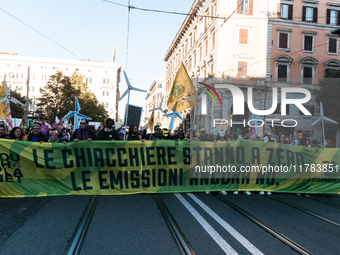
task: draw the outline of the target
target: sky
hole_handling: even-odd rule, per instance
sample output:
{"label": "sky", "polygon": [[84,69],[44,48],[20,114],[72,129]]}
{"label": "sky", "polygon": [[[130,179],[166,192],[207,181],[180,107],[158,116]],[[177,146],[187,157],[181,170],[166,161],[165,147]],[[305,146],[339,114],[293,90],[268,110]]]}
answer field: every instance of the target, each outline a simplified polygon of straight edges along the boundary
{"label": "sky", "polygon": [[[75,59],[80,56],[94,60],[100,60],[111,63],[113,47],[117,49],[116,63],[126,71],[132,86],[147,90],[155,79],[165,77],[166,71],[164,57],[168,49],[184,20],[186,16],[151,12],[147,12],[131,9],[130,14],[130,22],[128,52],[128,60],[126,64],[128,9],[102,0],[60,0],[56,1],[36,0],[12,0],[0,2],[0,18],[1,30],[0,51],[16,53],[21,56],[44,57],[67,59]],[[186,13],[190,11],[193,1],[184,0],[130,0],[130,4],[136,7]],[[130,100],[130,104],[145,106],[145,100],[146,93],[132,92]],[[119,104],[119,115],[123,117],[127,99],[124,98]],[[126,90],[126,84],[122,72],[119,87],[121,94]],[[128,0],[113,0],[111,1],[128,6]],[[36,32],[16,19],[20,20],[41,33]],[[46,38],[56,41],[61,47]]]}

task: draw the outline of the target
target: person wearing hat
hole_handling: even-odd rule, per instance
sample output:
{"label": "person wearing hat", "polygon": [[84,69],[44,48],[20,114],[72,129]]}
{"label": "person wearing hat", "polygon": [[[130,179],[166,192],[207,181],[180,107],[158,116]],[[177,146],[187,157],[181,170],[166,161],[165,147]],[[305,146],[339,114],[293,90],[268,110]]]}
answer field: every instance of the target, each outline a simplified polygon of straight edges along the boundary
{"label": "person wearing hat", "polygon": [[163,139],[162,130],[159,126],[155,126],[155,129],[154,127],[155,132],[150,135],[149,140],[154,140],[154,141]]}
{"label": "person wearing hat", "polygon": [[209,141],[209,138],[206,133],[207,130],[205,129],[201,129],[200,132],[199,140],[202,141]]}
{"label": "person wearing hat", "polygon": [[107,124],[99,131],[97,136],[97,140],[111,140],[109,141],[119,140],[119,137],[118,133],[114,128],[114,123],[115,123],[113,119],[112,118],[108,118],[105,120],[105,124]]}

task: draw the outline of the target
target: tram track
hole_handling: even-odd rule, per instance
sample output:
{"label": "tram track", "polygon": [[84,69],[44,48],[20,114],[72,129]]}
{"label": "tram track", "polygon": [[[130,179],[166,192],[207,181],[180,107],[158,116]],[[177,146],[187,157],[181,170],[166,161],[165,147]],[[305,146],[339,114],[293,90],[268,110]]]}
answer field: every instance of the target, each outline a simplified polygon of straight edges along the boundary
{"label": "tram track", "polygon": [[98,195],[94,195],[96,196],[91,196],[90,200],[80,220],[76,229],[73,234],[71,239],[65,250],[64,255],[76,255],[80,254],[81,248],[86,236],[86,234],[91,223],[92,218],[96,209],[100,196]]}
{"label": "tram track", "polygon": [[281,203],[291,207],[307,214],[315,217],[319,219],[329,223],[338,227],[340,227],[340,223],[333,221],[324,217],[313,212],[296,205],[293,204],[287,201],[274,196],[269,197]]}
{"label": "tram track", "polygon": [[295,242],[289,238],[267,224],[246,211],[235,204],[231,202],[225,198],[217,194],[213,194],[215,197],[232,208],[243,216],[248,219],[259,227],[261,228],[288,246],[295,251],[300,254],[307,255],[311,255],[314,254],[299,244]]}
{"label": "tram track", "polygon": [[194,255],[196,254],[175,220],[166,206],[163,200],[158,194],[154,194],[153,197],[165,221],[174,240],[179,250],[182,255]]}

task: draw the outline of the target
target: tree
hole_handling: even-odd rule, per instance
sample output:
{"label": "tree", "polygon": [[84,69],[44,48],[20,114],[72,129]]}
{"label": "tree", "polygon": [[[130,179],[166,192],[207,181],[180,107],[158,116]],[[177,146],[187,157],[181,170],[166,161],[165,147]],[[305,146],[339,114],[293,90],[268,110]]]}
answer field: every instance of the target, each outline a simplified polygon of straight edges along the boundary
{"label": "tree", "polygon": [[56,116],[61,119],[70,111],[75,109],[75,97],[77,97],[81,108],[81,113],[92,118],[93,121],[103,122],[104,119],[108,117],[108,114],[102,105],[98,101],[94,94],[87,91],[87,84],[83,82],[83,77],[75,72],[73,73],[72,77],[64,76],[62,72],[60,71],[50,77],[46,85],[41,91],[42,95],[38,100],[39,101],[38,105],[39,109],[36,113],[42,113],[47,116],[48,121],[53,122]]}
{"label": "tree", "polygon": [[326,73],[326,77],[320,80],[318,85],[320,89],[320,90],[316,92],[316,100],[323,103],[324,112],[325,116],[337,121],[339,124],[340,122],[339,102],[340,88],[340,72],[336,70],[330,70]]}

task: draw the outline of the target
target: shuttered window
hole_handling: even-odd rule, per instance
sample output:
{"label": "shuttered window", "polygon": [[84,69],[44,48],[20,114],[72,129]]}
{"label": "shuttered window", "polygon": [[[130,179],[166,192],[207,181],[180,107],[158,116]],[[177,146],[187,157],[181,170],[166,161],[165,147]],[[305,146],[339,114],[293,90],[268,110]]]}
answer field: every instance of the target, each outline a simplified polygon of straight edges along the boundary
{"label": "shuttered window", "polygon": [[284,49],[288,49],[288,34],[286,33],[279,33],[279,48]]}
{"label": "shuttered window", "polygon": [[248,44],[248,29],[240,29],[239,32],[239,44]]}

